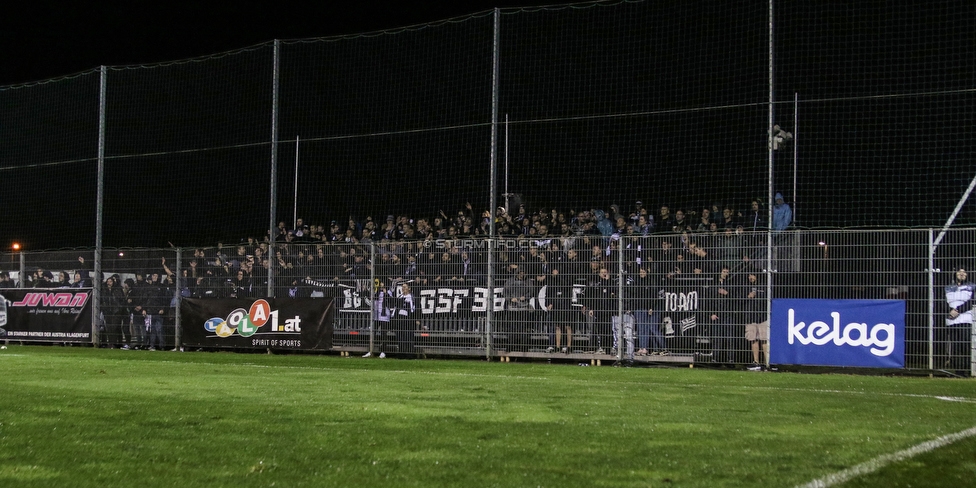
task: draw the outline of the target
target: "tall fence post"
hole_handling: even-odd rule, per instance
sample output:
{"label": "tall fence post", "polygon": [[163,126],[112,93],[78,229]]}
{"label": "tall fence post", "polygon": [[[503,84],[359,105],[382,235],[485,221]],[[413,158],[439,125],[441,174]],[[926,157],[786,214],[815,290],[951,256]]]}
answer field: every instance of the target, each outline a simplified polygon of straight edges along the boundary
{"label": "tall fence post", "polygon": [[174,286],[175,290],[176,304],[174,312],[175,316],[175,330],[174,349],[181,350],[182,332],[181,312],[182,296],[181,278],[182,270],[182,248],[176,248],[176,265]]}
{"label": "tall fence post", "polygon": [[[766,235],[767,239],[765,272],[766,282],[765,284],[766,288],[766,312],[765,317],[769,320],[771,316],[771,308],[773,297],[773,280],[775,275],[773,269],[774,263],[773,256],[774,248],[772,244],[772,237],[773,233],[770,226],[766,231]],[[770,357],[772,350],[772,344],[767,337],[765,355],[764,360],[764,364],[768,367],[770,363]]]}
{"label": "tall fence post", "polygon": [[297,229],[297,217],[298,195],[299,173],[299,153],[300,149],[299,144],[300,144],[298,135],[296,135],[295,144],[295,162],[294,179],[293,202],[293,229]]}
{"label": "tall fence post", "polygon": [[500,62],[499,55],[500,33],[500,9],[495,7],[494,12],[492,59],[491,130],[490,151],[490,173],[489,192],[490,198],[488,252],[488,303],[486,317],[485,333],[486,359],[490,360],[492,355],[492,331],[494,312],[494,264],[495,244],[497,236],[496,222],[497,210],[497,164],[499,93],[499,82]]}
{"label": "tall fence post", "polygon": [[276,260],[275,239],[277,203],[277,157],[278,135],[278,107],[279,85],[279,68],[280,40],[274,40],[271,121],[271,146],[270,177],[269,181],[270,191],[269,226],[268,230],[269,248],[269,258],[267,297],[274,297],[275,265]]}
{"label": "tall fence post", "polygon": [[976,324],[971,324],[970,329],[970,377],[976,377]]}
{"label": "tall fence post", "polygon": [[26,259],[25,254],[22,250],[18,255],[18,267],[19,265],[18,273],[19,279],[18,284],[18,288],[26,288]]}
{"label": "tall fence post", "polygon": [[92,330],[92,341],[95,346],[99,345],[98,326],[98,319],[101,314],[101,302],[100,298],[103,243],[104,180],[106,112],[107,72],[106,66],[102,65],[100,69],[98,120],[97,169],[96,220],[95,239],[94,264],[92,282],[93,311]]}
{"label": "tall fence post", "polygon": [[[769,317],[771,313],[771,308],[774,266],[773,225],[774,167],[774,157],[773,138],[775,93],[774,86],[774,0],[769,0],[768,15],[768,123],[767,131],[768,173],[767,203],[768,211],[767,221],[766,244],[767,248],[766,253],[767,257],[766,272],[766,316]],[[767,349],[766,365],[769,365],[769,349]]]}
{"label": "tall fence post", "polygon": [[928,277],[928,370],[934,370],[934,337],[935,323],[934,312],[935,299],[934,288],[934,253],[935,251],[934,232],[933,228],[928,228],[928,261],[927,265]]}
{"label": "tall fence post", "polygon": [[619,236],[617,242],[618,246],[617,253],[617,263],[618,267],[617,274],[618,275],[617,292],[618,297],[617,302],[617,312],[619,319],[616,335],[617,352],[616,350],[617,361],[621,361],[623,357],[623,350],[625,347],[624,340],[625,336],[624,331],[625,326],[624,313],[625,308],[624,305],[624,266],[623,255],[624,253],[623,236]]}
{"label": "tall fence post", "polygon": [[490,361],[492,356],[492,333],[494,313],[494,291],[495,287],[494,282],[494,263],[493,258],[496,241],[493,237],[488,237],[487,242],[489,247],[488,251],[487,288],[487,299],[485,325],[483,333],[484,337],[485,351],[486,359]]}
{"label": "tall fence post", "polygon": [[370,279],[368,291],[368,298],[370,309],[369,340],[368,353],[373,354],[375,343],[375,326],[377,319],[376,312],[376,306],[377,300],[376,293],[378,289],[375,272],[376,264],[376,245],[372,240],[369,244],[370,255],[369,260],[370,265],[369,270],[369,275]]}

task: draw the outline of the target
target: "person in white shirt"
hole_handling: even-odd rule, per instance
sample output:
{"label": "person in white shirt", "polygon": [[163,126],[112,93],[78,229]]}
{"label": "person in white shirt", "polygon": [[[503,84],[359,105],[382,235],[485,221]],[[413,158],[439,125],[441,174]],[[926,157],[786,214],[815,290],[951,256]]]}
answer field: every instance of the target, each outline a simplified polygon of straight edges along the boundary
{"label": "person in white shirt", "polygon": [[970,333],[973,322],[973,304],[975,284],[968,280],[968,274],[965,268],[960,267],[955,270],[953,283],[945,287],[945,293],[948,310],[945,320],[945,330],[942,339],[945,343],[946,360],[944,364],[945,368],[960,370],[967,370],[971,369],[970,350]]}

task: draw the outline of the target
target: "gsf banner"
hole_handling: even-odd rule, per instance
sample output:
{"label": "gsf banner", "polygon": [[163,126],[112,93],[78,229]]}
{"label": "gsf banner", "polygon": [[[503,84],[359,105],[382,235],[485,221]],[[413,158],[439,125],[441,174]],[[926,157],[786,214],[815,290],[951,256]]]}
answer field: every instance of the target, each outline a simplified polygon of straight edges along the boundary
{"label": "gsf banner", "polygon": [[332,299],[321,298],[247,299],[205,299],[185,298],[182,302],[180,311],[184,344],[190,346],[229,348],[268,348],[306,350],[327,350],[331,348],[332,340],[334,308]]}
{"label": "gsf banner", "polygon": [[[420,311],[423,315],[440,314],[454,314],[470,312],[477,313],[486,313],[491,303],[495,312],[505,311],[506,302],[504,296],[504,288],[500,286],[490,291],[488,287],[430,287],[414,286],[413,291],[420,300]],[[354,312],[369,313],[371,304],[369,291],[362,291],[350,286],[340,284],[335,287],[338,291],[336,297],[337,305],[340,312]],[[529,307],[534,310],[546,308],[548,293],[548,287],[544,285],[535,289],[529,299]],[[572,285],[571,306],[580,306],[580,300],[586,288],[581,285]],[[400,291],[397,287],[394,292],[399,296]]]}
{"label": "gsf banner", "polygon": [[774,299],[772,303],[770,330],[770,363],[782,364],[892,368],[904,368],[905,314],[906,309],[904,300],[830,300],[808,299]]}
{"label": "gsf banner", "polygon": [[54,342],[91,342],[92,323],[91,298],[92,290],[87,288],[74,288],[70,289],[0,289],[0,338],[15,340]]}

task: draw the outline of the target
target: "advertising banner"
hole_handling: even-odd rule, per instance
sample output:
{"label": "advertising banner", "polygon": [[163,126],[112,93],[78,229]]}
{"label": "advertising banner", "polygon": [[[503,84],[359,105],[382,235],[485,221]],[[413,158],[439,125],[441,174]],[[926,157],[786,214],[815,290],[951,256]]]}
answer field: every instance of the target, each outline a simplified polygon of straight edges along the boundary
{"label": "advertising banner", "polygon": [[809,299],[773,299],[772,304],[770,330],[770,362],[778,364],[894,368],[904,368],[905,314],[906,307],[904,300],[831,300]]}
{"label": "advertising banner", "polygon": [[332,345],[334,306],[333,300],[324,298],[246,299],[204,299],[186,298],[182,301],[180,314],[183,331],[183,343],[188,346],[227,348],[256,349],[329,350]]}
{"label": "advertising banner", "polygon": [[696,335],[696,328],[698,324],[698,316],[703,309],[703,301],[704,289],[710,285],[712,280],[708,278],[691,276],[666,279],[658,298],[663,299],[661,303],[662,323],[666,337],[687,336],[692,337]]}
{"label": "advertising banner", "polygon": [[71,288],[69,289],[0,289],[0,339],[49,342],[91,342],[92,323],[91,298],[92,292],[90,288]]}
{"label": "advertising banner", "polygon": [[[420,300],[420,310],[423,315],[457,314],[470,312],[485,313],[491,303],[495,312],[505,311],[504,287],[499,286],[491,290],[483,286],[426,286],[414,285],[408,281],[414,288],[414,293]],[[320,283],[306,280],[305,283],[315,283],[319,293],[313,296],[331,297],[335,299],[337,308],[340,313],[370,313],[372,291],[366,287],[341,283]],[[529,297],[529,307],[534,310],[546,308],[547,286],[534,288],[534,295]],[[579,307],[585,291],[585,285],[573,285],[571,301],[572,306]],[[399,288],[395,288],[395,293],[399,295]]]}

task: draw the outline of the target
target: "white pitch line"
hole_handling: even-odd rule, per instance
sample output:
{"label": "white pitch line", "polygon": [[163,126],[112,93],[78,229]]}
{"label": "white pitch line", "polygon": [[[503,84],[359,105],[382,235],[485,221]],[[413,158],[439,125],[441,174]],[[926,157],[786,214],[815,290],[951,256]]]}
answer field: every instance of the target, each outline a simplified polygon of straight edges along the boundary
{"label": "white pitch line", "polygon": [[971,403],[976,403],[975,401],[960,397],[951,397],[941,396],[937,396],[933,397],[940,400],[952,402]]}
{"label": "white pitch line", "polygon": [[972,428],[922,443],[905,450],[890,454],[886,454],[847,469],[810,482],[806,484],[797,486],[797,488],[825,488],[848,481],[859,476],[871,473],[888,465],[927,452],[943,447],[957,441],[976,435],[976,426]]}
{"label": "white pitch line", "polygon": [[967,403],[976,403],[976,400],[959,397],[952,397],[923,394],[900,393],[880,392],[873,392],[846,390],[826,389],[814,389],[778,387],[752,386],[740,386],[736,388],[776,391],[804,392],[821,393],[830,393],[873,396],[887,396],[917,398],[934,399]]}

